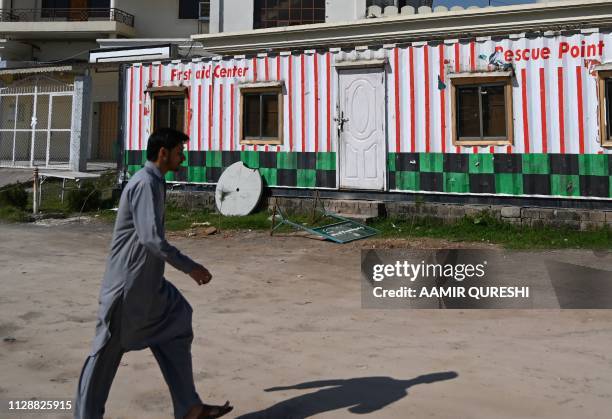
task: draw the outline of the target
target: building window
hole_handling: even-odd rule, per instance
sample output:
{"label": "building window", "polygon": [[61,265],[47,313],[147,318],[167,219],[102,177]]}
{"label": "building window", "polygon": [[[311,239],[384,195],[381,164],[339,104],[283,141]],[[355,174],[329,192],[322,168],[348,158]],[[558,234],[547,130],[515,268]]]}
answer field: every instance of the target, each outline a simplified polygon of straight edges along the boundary
{"label": "building window", "polygon": [[179,0],[179,19],[199,19],[200,0]]}
{"label": "building window", "polygon": [[417,8],[422,5],[427,5],[431,6],[427,1],[411,0],[413,1],[403,0],[367,0],[366,5],[367,7],[374,6],[380,6],[383,11],[386,6],[395,6],[399,9],[404,6],[411,5]]}
{"label": "building window", "polygon": [[185,97],[183,94],[169,93],[152,93],[153,113],[152,117],[153,125],[153,132],[161,128],[171,128],[183,132],[185,131]]}
{"label": "building window", "polygon": [[601,146],[612,146],[612,71],[601,71],[598,73],[599,79],[599,91],[600,96],[599,101],[600,119],[601,141]]}
{"label": "building window", "polygon": [[466,146],[481,145],[506,145],[512,143],[512,89],[510,76],[470,76],[452,75],[451,80],[451,94],[453,115],[452,119],[453,127],[453,144]]}
{"label": "building window", "polygon": [[241,95],[241,143],[248,144],[282,144],[282,114],[283,110],[282,99],[282,88],[279,86],[271,87],[243,87],[240,89]]}
{"label": "building window", "polygon": [[210,1],[200,1],[199,4],[199,20],[204,21],[209,21],[210,19]]}
{"label": "building window", "polygon": [[254,7],[254,29],[262,28],[279,27],[295,25],[321,23],[325,23],[325,0],[255,0]]}

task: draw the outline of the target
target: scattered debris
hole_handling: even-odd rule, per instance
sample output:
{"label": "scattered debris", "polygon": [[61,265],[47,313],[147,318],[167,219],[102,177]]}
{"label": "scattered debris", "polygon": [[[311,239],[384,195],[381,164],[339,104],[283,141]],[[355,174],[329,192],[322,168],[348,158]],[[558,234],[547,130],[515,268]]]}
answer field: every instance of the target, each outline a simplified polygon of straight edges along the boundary
{"label": "scattered debris", "polygon": [[217,233],[217,228],[212,226],[209,227],[201,228],[193,228],[187,233],[187,237],[191,238],[196,237],[203,237],[212,235]]}
{"label": "scattered debris", "polygon": [[39,226],[48,227],[59,226],[71,224],[79,224],[77,223],[87,224],[95,220],[93,217],[80,216],[82,217],[75,217],[56,219],[58,218],[45,218],[37,220],[34,224]]}
{"label": "scattered debris", "polygon": [[210,222],[194,222],[191,224],[191,228],[202,227],[209,226],[211,225]]}

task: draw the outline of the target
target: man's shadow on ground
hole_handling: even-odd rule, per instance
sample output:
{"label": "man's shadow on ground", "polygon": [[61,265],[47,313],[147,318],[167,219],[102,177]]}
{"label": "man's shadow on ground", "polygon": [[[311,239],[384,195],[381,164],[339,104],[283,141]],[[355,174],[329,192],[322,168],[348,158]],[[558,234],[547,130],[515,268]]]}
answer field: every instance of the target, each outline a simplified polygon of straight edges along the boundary
{"label": "man's shadow on ground", "polygon": [[282,401],[264,410],[245,414],[236,419],[301,419],[308,418],[317,414],[344,408],[354,414],[365,414],[377,411],[406,396],[410,387],[420,384],[426,384],[453,379],[459,375],[455,372],[450,371],[424,375],[408,380],[399,380],[389,377],[363,377],[348,379],[325,380],[308,382],[286,387],[275,387],[264,390],[267,392],[289,390],[319,389],[320,390]]}

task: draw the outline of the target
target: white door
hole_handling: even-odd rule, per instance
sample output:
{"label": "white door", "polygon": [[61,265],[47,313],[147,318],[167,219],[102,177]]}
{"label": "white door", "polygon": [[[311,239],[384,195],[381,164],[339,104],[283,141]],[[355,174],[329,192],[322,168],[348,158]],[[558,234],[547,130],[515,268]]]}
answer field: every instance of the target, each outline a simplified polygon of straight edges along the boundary
{"label": "white door", "polygon": [[338,114],[336,118],[339,135],[339,152],[340,188],[379,190],[385,189],[385,97],[384,74],[383,69],[351,69],[339,71],[339,93]]}

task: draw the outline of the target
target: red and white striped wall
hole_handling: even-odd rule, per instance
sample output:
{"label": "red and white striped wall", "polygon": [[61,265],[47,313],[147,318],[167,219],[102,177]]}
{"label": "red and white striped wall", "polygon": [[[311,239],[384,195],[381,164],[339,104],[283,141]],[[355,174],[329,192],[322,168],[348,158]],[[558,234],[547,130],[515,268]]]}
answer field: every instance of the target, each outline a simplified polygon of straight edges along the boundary
{"label": "red and white striped wall", "polygon": [[[610,33],[593,32],[575,34],[570,36],[510,37],[499,39],[448,40],[379,47],[373,52],[387,59],[387,135],[389,152],[521,153],[552,153],[593,154],[610,152],[599,144],[597,83],[593,66],[612,62],[612,37]],[[125,75],[126,131],[125,148],[131,150],[144,149],[151,129],[151,97],[145,90],[150,86],[188,86],[189,150],[250,150],[327,152],[336,150],[335,117],[338,83],[335,65],[347,53],[333,48],[329,51],[302,51],[267,55],[226,57],[202,61],[138,64],[129,67]],[[513,83],[514,142],[512,146],[478,147],[454,147],[451,142],[450,73],[493,71],[488,58],[499,48],[513,52],[529,50],[529,59],[512,60],[515,76]],[[266,81],[284,81],[284,140],[281,146],[245,146],[239,144],[239,84]],[[196,77],[196,72],[211,66],[229,69],[236,67],[248,69],[243,77]],[[173,70],[184,71],[191,70],[191,78],[187,80],[172,79]],[[550,51],[546,58],[541,57],[546,48]]]}

